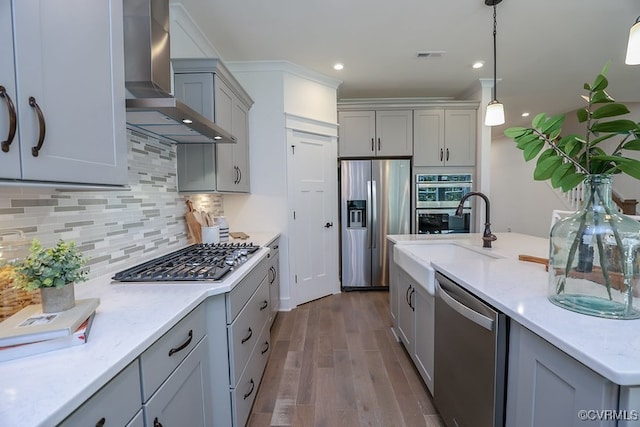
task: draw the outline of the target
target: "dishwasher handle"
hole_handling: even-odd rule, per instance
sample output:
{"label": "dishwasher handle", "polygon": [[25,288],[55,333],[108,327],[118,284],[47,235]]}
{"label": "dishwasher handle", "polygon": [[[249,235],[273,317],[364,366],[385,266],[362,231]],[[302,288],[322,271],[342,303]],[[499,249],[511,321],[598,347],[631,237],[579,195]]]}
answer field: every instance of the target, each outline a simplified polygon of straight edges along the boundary
{"label": "dishwasher handle", "polygon": [[463,304],[451,296],[438,281],[437,284],[437,295],[451,308],[469,320],[489,331],[494,331],[495,320],[478,312]]}

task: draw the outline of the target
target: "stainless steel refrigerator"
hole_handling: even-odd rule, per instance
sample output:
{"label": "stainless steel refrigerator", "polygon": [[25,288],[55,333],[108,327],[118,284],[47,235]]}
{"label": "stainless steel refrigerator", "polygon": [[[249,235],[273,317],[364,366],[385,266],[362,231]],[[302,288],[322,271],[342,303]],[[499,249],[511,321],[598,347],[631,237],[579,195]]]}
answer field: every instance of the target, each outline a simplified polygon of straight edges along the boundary
{"label": "stainless steel refrigerator", "polygon": [[410,161],[406,159],[375,159],[371,160],[345,160],[340,162],[341,216],[341,279],[343,290],[362,289],[378,289],[387,287],[389,283],[388,249],[387,234],[410,234],[410,190],[411,182]]}

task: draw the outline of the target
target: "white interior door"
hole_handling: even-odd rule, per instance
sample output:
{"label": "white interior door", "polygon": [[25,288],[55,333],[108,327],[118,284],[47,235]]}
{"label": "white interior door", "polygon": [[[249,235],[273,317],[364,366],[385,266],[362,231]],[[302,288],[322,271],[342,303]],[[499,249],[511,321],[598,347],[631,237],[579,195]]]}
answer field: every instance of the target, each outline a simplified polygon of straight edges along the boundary
{"label": "white interior door", "polygon": [[293,131],[288,132],[288,179],[293,209],[291,214],[292,234],[290,241],[292,296],[296,305],[341,291],[338,281],[338,252],[337,173],[337,143],[335,138]]}

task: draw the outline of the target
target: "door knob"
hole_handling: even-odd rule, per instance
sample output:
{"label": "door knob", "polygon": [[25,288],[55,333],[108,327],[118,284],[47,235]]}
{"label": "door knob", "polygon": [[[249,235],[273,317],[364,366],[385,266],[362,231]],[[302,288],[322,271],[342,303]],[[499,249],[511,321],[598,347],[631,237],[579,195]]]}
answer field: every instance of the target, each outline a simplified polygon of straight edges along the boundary
{"label": "door knob", "polygon": [[333,222],[327,222],[324,226],[325,228],[329,228],[333,226]]}

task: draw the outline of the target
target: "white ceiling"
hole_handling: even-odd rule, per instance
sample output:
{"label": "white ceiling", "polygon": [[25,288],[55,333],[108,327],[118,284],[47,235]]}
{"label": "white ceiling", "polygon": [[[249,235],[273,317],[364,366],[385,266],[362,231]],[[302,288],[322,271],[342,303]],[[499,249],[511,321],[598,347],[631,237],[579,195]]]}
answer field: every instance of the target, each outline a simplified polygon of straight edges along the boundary
{"label": "white ceiling", "polygon": [[[493,77],[492,48],[493,8],[484,4],[484,0],[377,0],[181,0],[182,4],[225,61],[286,60],[342,81],[338,94],[339,99],[382,97],[461,97],[480,86],[479,79]],[[505,106],[507,124],[496,129],[501,131],[508,126],[527,123],[537,112],[562,113],[581,107],[582,84],[591,81],[609,59],[612,63],[608,76],[611,82],[609,93],[619,101],[640,102],[640,66],[624,65],[628,30],[640,13],[640,0],[503,0],[497,7],[497,54],[498,98]],[[416,52],[426,50],[447,52],[440,58],[416,59]],[[485,68],[473,70],[470,65],[477,60],[485,60]],[[338,61],[345,63],[344,71],[334,71],[331,66]],[[530,111],[531,117],[527,119],[521,117],[522,111]]]}

